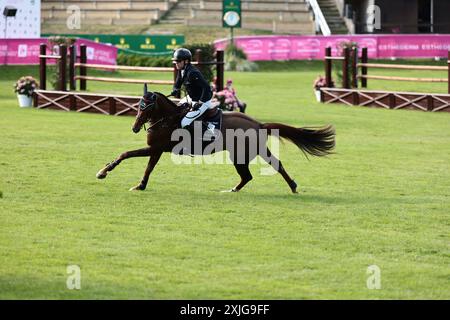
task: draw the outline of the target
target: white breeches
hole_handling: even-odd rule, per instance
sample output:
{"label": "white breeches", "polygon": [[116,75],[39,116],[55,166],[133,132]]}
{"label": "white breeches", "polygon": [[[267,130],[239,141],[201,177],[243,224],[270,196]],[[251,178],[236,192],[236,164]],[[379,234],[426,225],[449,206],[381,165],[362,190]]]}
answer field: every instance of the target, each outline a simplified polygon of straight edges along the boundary
{"label": "white breeches", "polygon": [[[211,109],[215,107],[211,104],[211,100],[204,102],[200,108],[198,110],[194,111],[188,112],[181,122],[181,127],[183,128],[189,125],[196,119],[202,115],[207,109]],[[181,99],[179,103],[181,104],[186,102],[190,102],[193,106],[196,103],[188,96],[187,96],[182,99]]]}

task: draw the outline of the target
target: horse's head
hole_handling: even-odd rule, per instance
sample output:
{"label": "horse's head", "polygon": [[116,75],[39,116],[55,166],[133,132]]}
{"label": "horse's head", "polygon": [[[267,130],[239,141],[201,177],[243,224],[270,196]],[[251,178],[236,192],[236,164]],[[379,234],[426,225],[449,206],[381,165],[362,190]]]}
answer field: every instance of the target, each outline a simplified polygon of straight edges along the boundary
{"label": "horse's head", "polygon": [[147,86],[145,83],[144,88],[144,94],[139,103],[139,106],[137,114],[136,119],[133,125],[132,130],[134,133],[138,133],[141,129],[144,123],[148,122],[150,118],[152,113],[156,107],[157,96],[155,93],[147,91]]}

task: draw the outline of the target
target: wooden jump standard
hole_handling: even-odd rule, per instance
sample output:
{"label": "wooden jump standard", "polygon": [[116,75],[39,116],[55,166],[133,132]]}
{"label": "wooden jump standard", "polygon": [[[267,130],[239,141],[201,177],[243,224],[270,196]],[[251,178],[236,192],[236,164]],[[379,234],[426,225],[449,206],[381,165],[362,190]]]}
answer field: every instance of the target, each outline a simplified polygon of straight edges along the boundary
{"label": "wooden jump standard", "polygon": [[[350,53],[346,48],[343,57],[331,57],[331,48],[325,48],[325,59],[324,61],[327,87],[321,89],[321,101],[325,103],[343,103],[349,105],[353,105],[379,107],[389,109],[410,109],[435,112],[440,111],[450,112],[450,50],[448,56],[447,66],[408,65],[396,64],[369,63],[367,47],[362,49],[361,62],[358,62],[358,53],[357,48],[353,48]],[[402,92],[380,91],[358,89],[358,79],[361,79],[361,88],[366,88],[368,79],[388,80],[397,81],[430,82],[448,82],[448,94],[419,93],[413,92]],[[422,70],[447,71],[449,78],[426,78],[408,77],[388,76],[368,75],[368,68]],[[332,60],[343,60],[343,79],[342,88],[332,88]],[[349,68],[351,71],[351,80],[348,72]],[[357,74],[360,68],[362,74]],[[350,56],[353,58],[350,65]]]}
{"label": "wooden jump standard", "polygon": [[[138,106],[141,96],[131,96],[78,92],[76,91],[76,80],[79,80],[79,84],[80,90],[86,90],[87,86],[87,81],[95,81],[144,84],[145,83],[152,84],[173,85],[176,78],[177,72],[175,64],[173,68],[161,67],[137,67],[131,66],[87,64],[86,45],[80,45],[80,56],[77,57],[75,45],[70,46],[69,53],[69,82],[70,92],[67,91],[66,82],[67,49],[65,45],[60,45],[59,50],[61,55],[46,55],[46,44],[41,44],[40,49],[40,89],[35,91],[33,95],[34,103],[34,107],[41,109],[46,108],[80,112],[90,112],[114,115],[135,115],[137,111]],[[87,75],[87,68],[110,70],[121,70],[151,72],[169,72],[173,73],[173,80],[155,80],[133,79],[105,77],[95,77]],[[216,61],[202,61],[201,56],[201,51],[197,50],[194,56],[196,61],[192,62],[200,68],[204,65],[216,64],[216,86],[220,92],[224,88],[224,56],[223,51],[216,51]],[[59,59],[58,78],[58,91],[53,91],[46,90],[46,59]],[[77,67],[79,71],[79,75],[75,75]],[[79,58],[79,62],[75,61]]]}

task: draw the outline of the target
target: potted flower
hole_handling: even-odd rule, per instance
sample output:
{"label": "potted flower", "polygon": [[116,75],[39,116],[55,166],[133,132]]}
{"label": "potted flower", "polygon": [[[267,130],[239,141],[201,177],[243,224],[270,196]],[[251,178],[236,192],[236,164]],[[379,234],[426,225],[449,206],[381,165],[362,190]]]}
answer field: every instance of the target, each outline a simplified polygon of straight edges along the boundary
{"label": "potted flower", "polygon": [[17,94],[20,108],[21,107],[31,107],[32,105],[32,95],[35,89],[39,88],[38,82],[31,76],[23,76],[16,82],[14,86],[14,90]]}
{"label": "potted flower", "polygon": [[[315,91],[315,95],[318,102],[321,102],[321,93],[320,88],[325,87],[326,87],[326,78],[322,76],[319,75],[315,80],[313,86],[313,87]],[[329,87],[334,87],[334,83],[332,81]]]}

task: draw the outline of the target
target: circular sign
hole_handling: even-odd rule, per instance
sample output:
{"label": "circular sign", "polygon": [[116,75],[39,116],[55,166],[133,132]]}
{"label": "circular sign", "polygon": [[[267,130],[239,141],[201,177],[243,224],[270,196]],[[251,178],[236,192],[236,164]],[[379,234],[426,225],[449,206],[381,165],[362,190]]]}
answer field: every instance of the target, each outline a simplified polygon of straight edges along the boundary
{"label": "circular sign", "polygon": [[227,12],[226,12],[223,18],[224,21],[231,27],[235,26],[239,23],[240,19],[240,17],[238,13],[234,11],[229,11]]}

